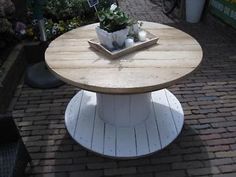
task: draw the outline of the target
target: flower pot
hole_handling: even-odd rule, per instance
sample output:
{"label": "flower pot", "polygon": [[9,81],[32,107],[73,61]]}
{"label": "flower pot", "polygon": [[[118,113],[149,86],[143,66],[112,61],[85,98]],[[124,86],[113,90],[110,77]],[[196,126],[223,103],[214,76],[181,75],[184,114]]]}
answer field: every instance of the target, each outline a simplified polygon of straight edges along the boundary
{"label": "flower pot", "polygon": [[110,33],[104,30],[99,27],[96,27],[96,32],[99,40],[102,45],[103,45],[110,50],[113,50],[119,48],[123,48],[124,46],[125,41],[129,32],[129,29],[127,28],[117,31]]}
{"label": "flower pot", "polygon": [[203,9],[205,4],[205,0],[186,0],[186,21],[191,23],[195,23],[199,22],[202,14]]}

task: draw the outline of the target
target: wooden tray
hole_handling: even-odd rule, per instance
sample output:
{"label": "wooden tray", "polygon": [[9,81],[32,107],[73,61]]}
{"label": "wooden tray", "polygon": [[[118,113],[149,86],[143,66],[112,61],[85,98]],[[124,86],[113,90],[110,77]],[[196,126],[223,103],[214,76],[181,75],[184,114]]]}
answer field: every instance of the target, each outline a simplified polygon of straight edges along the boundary
{"label": "wooden tray", "polygon": [[96,50],[108,56],[109,58],[114,59],[136,51],[147,47],[152,45],[156,44],[159,38],[149,32],[146,31],[147,35],[146,41],[142,42],[135,42],[134,46],[126,48],[125,48],[118,50],[111,51],[99,43],[98,39],[92,39],[88,41],[89,45]]}

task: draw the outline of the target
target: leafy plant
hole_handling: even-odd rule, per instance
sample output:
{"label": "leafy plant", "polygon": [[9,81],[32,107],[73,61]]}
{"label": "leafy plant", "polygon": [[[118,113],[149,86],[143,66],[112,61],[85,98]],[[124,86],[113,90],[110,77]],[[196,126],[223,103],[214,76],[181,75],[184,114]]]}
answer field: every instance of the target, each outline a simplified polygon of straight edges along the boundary
{"label": "leafy plant", "polygon": [[51,18],[54,20],[65,20],[70,19],[76,17],[78,17],[82,19],[89,18],[93,18],[95,13],[94,9],[89,7],[87,1],[88,0],[48,0],[47,4],[45,8],[45,15],[47,18]]}
{"label": "leafy plant", "polygon": [[98,16],[100,23],[100,28],[105,30],[109,32],[114,32],[125,28],[128,26],[132,25],[135,22],[131,19],[130,19],[128,15],[124,13],[121,9],[114,4],[109,8],[103,9],[102,10],[98,12]]}
{"label": "leafy plant", "polygon": [[[79,19],[75,17],[76,18],[74,18],[67,20],[61,20],[57,22],[55,22],[51,19],[45,19],[45,29],[46,35],[48,40],[51,40],[66,32],[76,28],[80,26],[81,24]],[[28,36],[34,39],[35,40],[39,39],[38,32],[39,34],[37,23],[36,21],[33,21],[32,25],[28,26],[27,30],[26,31]]]}
{"label": "leafy plant", "polygon": [[11,0],[1,0],[0,3],[0,49],[5,47],[9,44],[11,44],[11,42],[15,41],[15,36],[13,27],[12,22],[12,16],[15,10],[15,7]]}
{"label": "leafy plant", "polygon": [[[98,21],[94,8],[90,8],[86,0],[27,0],[28,2],[29,13],[32,23],[33,24],[28,24],[26,31],[28,37],[35,40],[39,40],[39,30],[37,24],[37,20],[32,20],[40,14],[43,13],[45,21],[45,30],[48,40],[51,40],[62,34],[79,26],[88,24],[93,23]],[[110,0],[100,0],[97,8],[99,9],[106,8],[110,7]]]}
{"label": "leafy plant", "polygon": [[45,29],[48,39],[52,39],[66,32],[76,28],[79,26],[80,26],[80,20],[77,18],[73,18],[71,19],[62,21],[61,19],[58,23],[54,23],[51,19],[46,21],[45,25]]}

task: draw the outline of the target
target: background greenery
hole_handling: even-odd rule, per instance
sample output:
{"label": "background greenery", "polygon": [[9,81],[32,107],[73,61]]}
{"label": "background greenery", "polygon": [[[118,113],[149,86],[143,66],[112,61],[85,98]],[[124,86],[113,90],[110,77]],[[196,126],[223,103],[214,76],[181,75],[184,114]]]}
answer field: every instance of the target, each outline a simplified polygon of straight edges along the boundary
{"label": "background greenery", "polygon": [[[27,32],[28,36],[30,36],[34,39],[39,39],[39,35],[36,23],[33,19],[36,16],[32,14],[35,13],[39,13],[41,10],[45,19],[45,25],[47,37],[50,40],[66,32],[79,26],[88,24],[98,22],[98,19],[94,8],[90,8],[86,0],[44,0],[43,4],[42,1],[38,0],[42,8],[34,6],[35,0],[29,0],[29,10],[32,20],[32,24],[28,26]],[[98,10],[109,7],[111,3],[111,0],[100,0],[97,8]],[[37,16],[41,16],[37,14]]]}

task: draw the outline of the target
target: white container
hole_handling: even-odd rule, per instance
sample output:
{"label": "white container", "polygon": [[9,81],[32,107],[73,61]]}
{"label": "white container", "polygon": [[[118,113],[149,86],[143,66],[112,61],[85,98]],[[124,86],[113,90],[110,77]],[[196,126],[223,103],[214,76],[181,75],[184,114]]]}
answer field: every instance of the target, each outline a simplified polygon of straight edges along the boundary
{"label": "white container", "polygon": [[144,42],[146,39],[146,32],[144,31],[140,31],[138,34],[139,41]]}
{"label": "white container", "polygon": [[186,21],[191,23],[195,23],[199,22],[202,14],[203,9],[205,4],[205,0],[186,0]]}
{"label": "white container", "polygon": [[125,42],[125,41],[127,38],[128,32],[129,34],[129,29],[127,28],[117,31],[116,31],[112,33],[110,33],[104,30],[99,27],[96,27],[96,32],[99,40],[101,44],[102,44],[107,47],[107,48],[113,50],[111,49],[116,49],[117,46],[114,46],[114,42],[115,43],[121,48],[124,46]]}
{"label": "white container", "polygon": [[132,38],[127,38],[125,41],[125,46],[126,48],[131,47],[134,45],[134,39]]}

